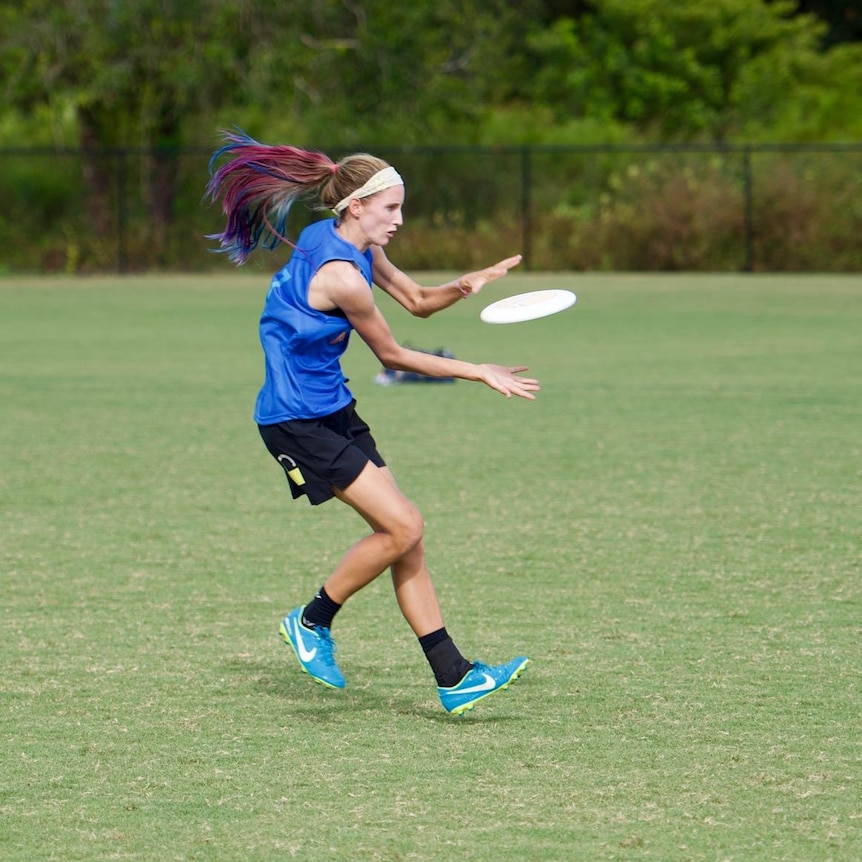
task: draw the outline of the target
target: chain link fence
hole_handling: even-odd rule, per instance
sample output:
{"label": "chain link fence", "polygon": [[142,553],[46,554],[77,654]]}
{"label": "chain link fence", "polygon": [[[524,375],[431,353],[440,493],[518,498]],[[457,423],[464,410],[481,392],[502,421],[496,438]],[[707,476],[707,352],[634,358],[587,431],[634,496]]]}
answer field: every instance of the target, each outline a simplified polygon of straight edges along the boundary
{"label": "chain link fence", "polygon": [[[833,145],[501,147],[453,147],[367,148],[396,166],[408,182],[404,224],[389,253],[403,269],[470,268],[521,251],[525,269],[601,271],[733,271],[862,272],[862,144]],[[205,237],[223,228],[219,209],[203,200],[210,151],[198,148],[100,151],[0,148],[0,250],[0,272],[125,272],[155,270],[204,271],[228,264],[212,253],[213,243]],[[297,206],[290,227],[292,237],[318,214]],[[290,251],[258,254],[259,266],[280,266]]]}

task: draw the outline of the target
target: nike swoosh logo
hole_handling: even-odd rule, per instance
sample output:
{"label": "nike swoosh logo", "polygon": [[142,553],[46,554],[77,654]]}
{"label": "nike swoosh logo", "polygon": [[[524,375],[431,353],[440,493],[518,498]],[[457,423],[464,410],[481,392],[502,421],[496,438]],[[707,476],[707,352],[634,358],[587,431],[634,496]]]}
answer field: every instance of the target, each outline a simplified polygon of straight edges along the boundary
{"label": "nike swoosh logo", "polygon": [[297,645],[298,651],[300,658],[303,662],[311,661],[316,655],[317,651],[316,647],[308,651],[305,646],[302,638],[298,622],[295,618],[293,621],[294,635]]}
{"label": "nike swoosh logo", "polygon": [[490,690],[494,688],[496,684],[494,678],[487,673],[484,673],[484,681],[477,685],[457,690],[457,694],[465,694],[481,692]]}

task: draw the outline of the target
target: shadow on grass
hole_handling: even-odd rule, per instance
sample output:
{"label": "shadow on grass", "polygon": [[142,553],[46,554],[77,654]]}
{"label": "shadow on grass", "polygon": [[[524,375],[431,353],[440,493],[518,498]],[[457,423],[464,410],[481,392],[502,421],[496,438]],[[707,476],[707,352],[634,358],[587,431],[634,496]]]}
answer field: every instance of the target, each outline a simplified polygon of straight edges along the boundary
{"label": "shadow on grass", "polygon": [[511,691],[500,692],[463,716],[456,716],[445,712],[436,699],[436,692],[429,700],[429,689],[434,690],[429,684],[406,683],[396,691],[368,682],[350,685],[343,691],[329,689],[315,682],[290,661],[280,662],[276,660],[263,662],[243,657],[236,657],[225,661],[224,670],[235,677],[242,677],[251,691],[280,701],[280,708],[294,719],[308,720],[318,724],[343,721],[355,717],[377,714],[394,718],[416,718],[436,724],[468,727],[477,723],[482,725],[524,721],[528,713],[525,701],[515,714],[508,700],[513,696]]}

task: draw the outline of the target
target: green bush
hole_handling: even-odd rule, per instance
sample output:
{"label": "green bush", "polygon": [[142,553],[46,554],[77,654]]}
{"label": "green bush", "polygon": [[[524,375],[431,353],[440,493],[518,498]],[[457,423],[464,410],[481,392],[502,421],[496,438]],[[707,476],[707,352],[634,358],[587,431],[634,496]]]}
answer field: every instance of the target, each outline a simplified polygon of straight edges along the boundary
{"label": "green bush", "polygon": [[859,241],[862,227],[862,155],[847,153],[843,158],[824,161],[810,155],[762,157],[758,158],[754,194],[754,218],[756,226],[754,241],[756,268],[762,271],[809,271],[862,272],[862,246]]}
{"label": "green bush", "polygon": [[[404,226],[391,253],[404,269],[471,268],[522,251],[527,265],[535,270],[650,271],[738,271],[749,265],[759,271],[862,272],[862,249],[857,239],[862,231],[862,153],[855,150],[788,152],[752,149],[746,173],[746,154],[738,150],[670,150],[657,147],[627,150],[592,148],[409,150],[380,153],[396,164],[408,181]],[[43,152],[3,154],[0,188],[5,204],[0,220],[5,271],[83,272],[164,270],[203,271],[221,266],[206,235],[220,231],[224,221],[218,207],[203,202],[208,153],[188,149],[176,156],[175,192],[167,219],[157,223],[148,217],[144,198],[146,161],[132,152],[116,163],[107,228],[100,235],[90,223],[79,158]],[[321,215],[297,206],[289,223],[289,235],[295,238],[308,221]],[[289,253],[287,248],[259,256],[259,266],[274,267]],[[749,192],[751,224],[747,222]]]}

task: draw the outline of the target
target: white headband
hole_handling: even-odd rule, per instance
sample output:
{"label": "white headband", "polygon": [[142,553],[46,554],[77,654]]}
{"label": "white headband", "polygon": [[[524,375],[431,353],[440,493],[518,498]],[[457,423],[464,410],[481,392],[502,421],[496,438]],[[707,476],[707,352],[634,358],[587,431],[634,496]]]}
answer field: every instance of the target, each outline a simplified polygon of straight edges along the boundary
{"label": "white headband", "polygon": [[362,186],[337,203],[333,208],[334,212],[339,216],[346,209],[351,200],[365,198],[389,188],[404,184],[403,179],[393,167],[389,166],[376,173]]}

